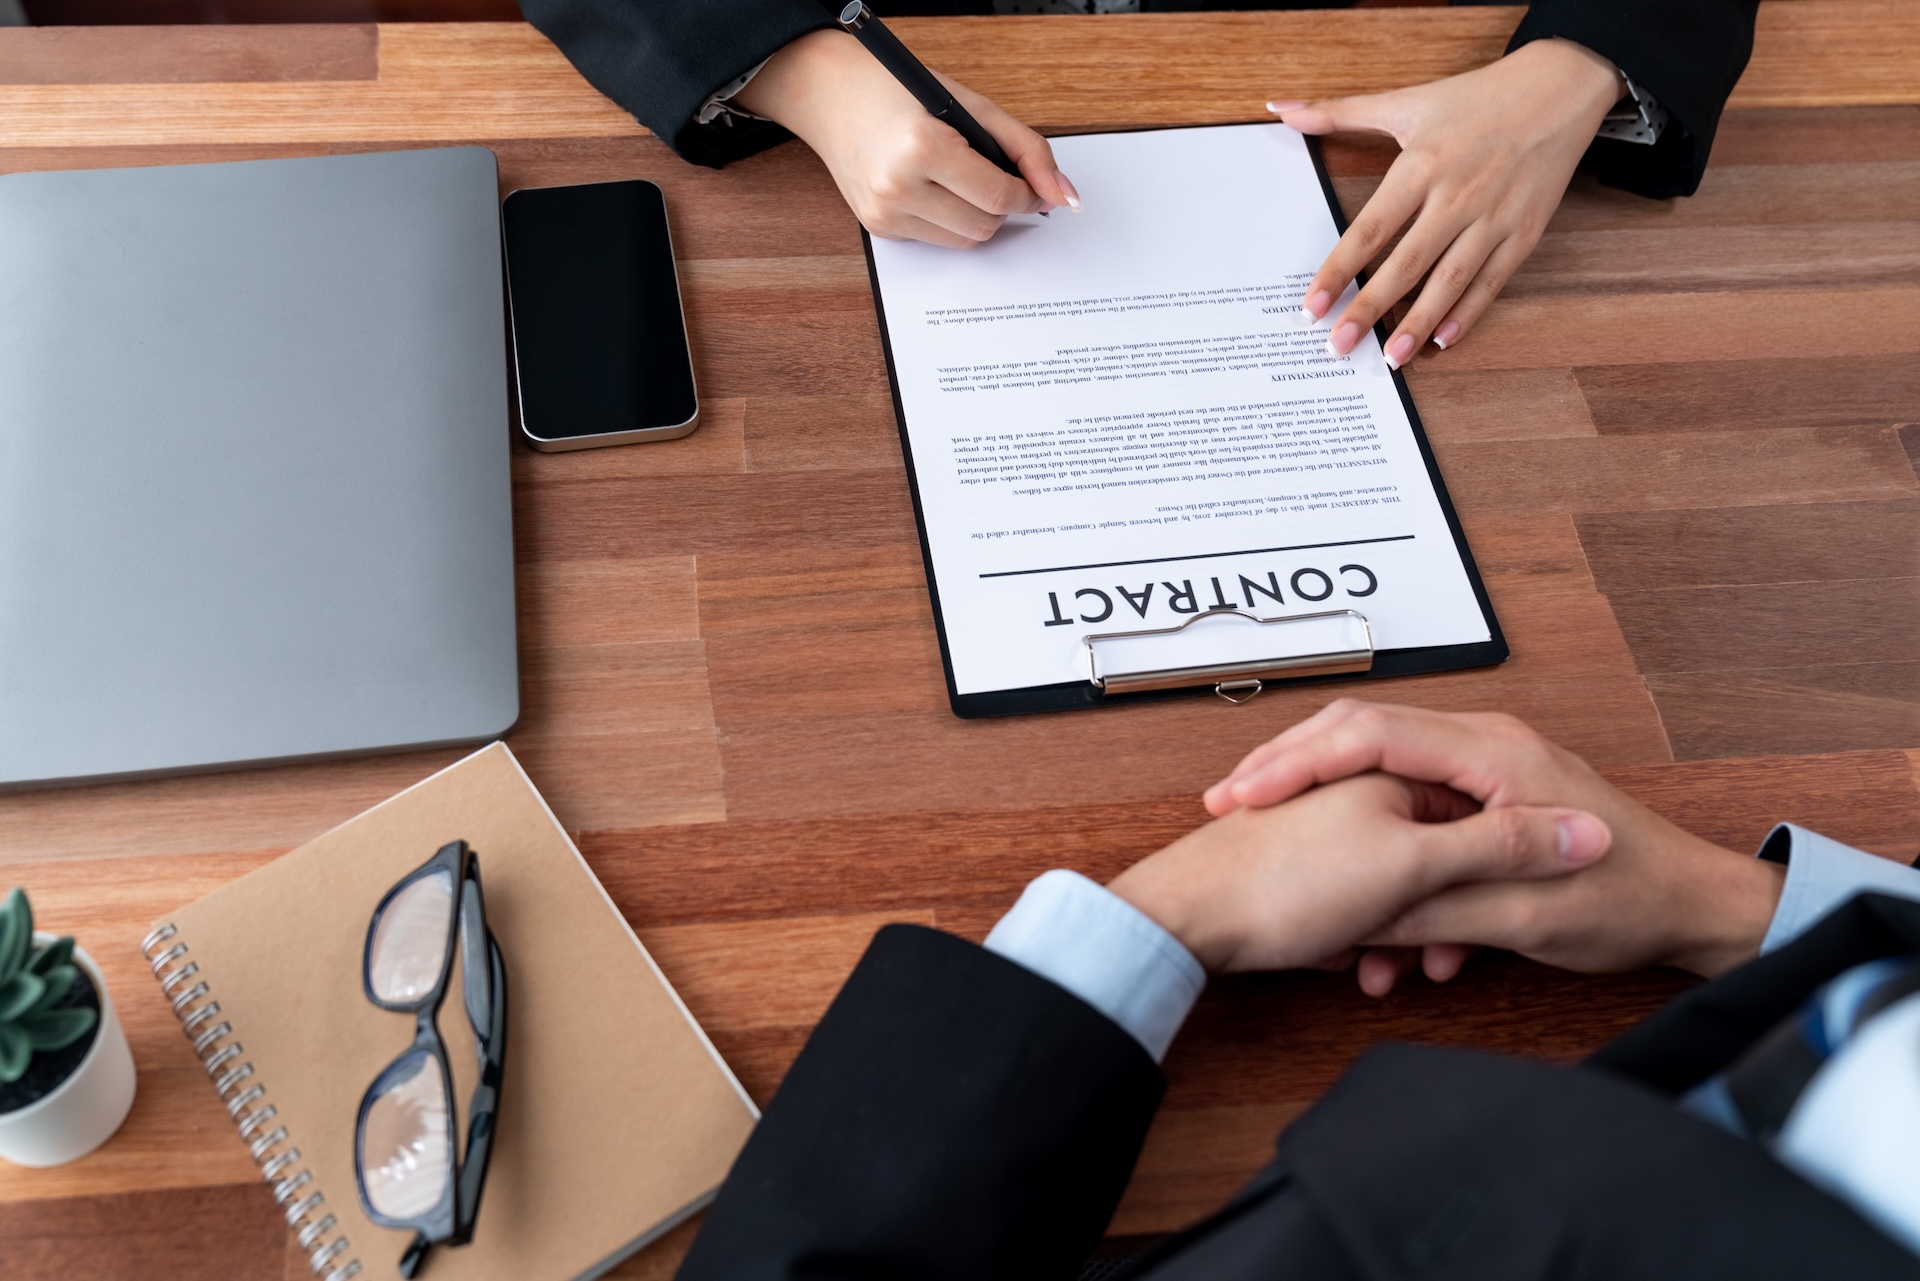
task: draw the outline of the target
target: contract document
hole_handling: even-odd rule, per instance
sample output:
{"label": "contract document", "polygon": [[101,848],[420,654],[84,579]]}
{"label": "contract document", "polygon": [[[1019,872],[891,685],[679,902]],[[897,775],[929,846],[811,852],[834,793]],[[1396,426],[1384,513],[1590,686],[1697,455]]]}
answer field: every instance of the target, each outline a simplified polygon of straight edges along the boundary
{"label": "contract document", "polygon": [[[954,707],[962,715],[1091,705],[1104,699],[1086,637],[1170,629],[1220,612],[1262,619],[1330,614],[1281,644],[1322,643],[1308,634],[1364,618],[1332,643],[1372,647],[1374,676],[1501,662],[1507,651],[1403,384],[1370,332],[1348,358],[1330,354],[1326,322],[1311,321],[1300,305],[1307,284],[1339,237],[1338,215],[1316,151],[1297,132],[1277,123],[1053,138],[1056,158],[1082,194],[1085,212],[1011,218],[990,242],[964,253],[911,242],[869,241],[870,262]],[[1191,636],[1221,629],[1194,625],[1165,641],[1171,668]]]}

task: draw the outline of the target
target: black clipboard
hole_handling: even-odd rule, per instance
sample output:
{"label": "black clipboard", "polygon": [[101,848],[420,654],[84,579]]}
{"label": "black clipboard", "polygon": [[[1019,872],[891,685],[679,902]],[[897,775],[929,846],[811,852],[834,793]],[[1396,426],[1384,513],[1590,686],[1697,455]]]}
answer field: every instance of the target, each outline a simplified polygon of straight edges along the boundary
{"label": "black clipboard", "polygon": [[[1097,662],[1091,680],[964,694],[958,691],[933,557],[871,237],[863,228],[862,240],[871,286],[951,708],[958,717],[975,718],[1120,705],[1139,699],[1211,692],[1231,703],[1242,704],[1265,688],[1361,679],[1377,679],[1496,665],[1507,660],[1510,652],[1401,370],[1390,372],[1436,498],[1489,634],[1486,641],[1406,649],[1368,650],[1364,666],[1351,651],[1312,656],[1320,662],[1279,661],[1264,665],[1246,664],[1244,672],[1197,668],[1185,673],[1192,680],[1141,683],[1126,692],[1110,691],[1099,683]],[[1348,225],[1331,182],[1317,136],[1303,138],[1337,232],[1344,235]],[[1251,621],[1265,623],[1302,621],[1300,616],[1266,619],[1240,614]],[[1375,325],[1375,336],[1383,346],[1391,333],[1383,321]],[[1134,133],[1164,130],[1127,129],[1084,133]]]}

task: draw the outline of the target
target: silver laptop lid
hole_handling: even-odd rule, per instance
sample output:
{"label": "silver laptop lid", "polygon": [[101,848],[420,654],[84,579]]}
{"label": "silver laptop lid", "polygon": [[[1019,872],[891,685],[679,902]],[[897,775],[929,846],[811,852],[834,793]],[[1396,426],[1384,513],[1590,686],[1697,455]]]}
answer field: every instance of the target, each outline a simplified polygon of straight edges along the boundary
{"label": "silver laptop lid", "polygon": [[502,733],[518,716],[507,404],[495,157],[479,147],[239,163],[0,176],[0,786],[144,774],[481,739]]}

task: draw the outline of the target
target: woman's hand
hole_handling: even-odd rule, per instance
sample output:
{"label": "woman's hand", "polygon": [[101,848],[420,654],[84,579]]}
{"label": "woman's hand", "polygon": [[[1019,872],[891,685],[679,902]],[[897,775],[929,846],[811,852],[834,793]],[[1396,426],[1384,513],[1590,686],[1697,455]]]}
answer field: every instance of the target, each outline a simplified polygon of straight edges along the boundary
{"label": "woman's hand", "polygon": [[1487,67],[1424,85],[1385,93],[1317,102],[1268,104],[1286,124],[1310,134],[1356,131],[1391,135],[1403,151],[1307,288],[1303,306],[1315,320],[1322,319],[1355,276],[1410,220],[1413,224],[1377,272],[1333,324],[1328,342],[1337,354],[1347,354],[1380,317],[1427,278],[1427,284],[1384,348],[1389,363],[1400,368],[1429,337],[1444,350],[1466,334],[1537,244],[1581,157],[1623,88],[1614,64],[1572,41],[1555,38],[1533,41]]}
{"label": "woman's hand", "polygon": [[[1372,946],[1427,949],[1428,975],[1441,978],[1458,968],[1463,945],[1499,946],[1556,966],[1584,972],[1611,972],[1664,963],[1711,976],[1756,955],[1778,901],[1782,869],[1691,835],[1621,793],[1582,761],[1516,719],[1501,714],[1456,714],[1341,699],[1251,753],[1204,797],[1210,813],[1231,814],[1243,806],[1273,806],[1348,776],[1380,771],[1445,786],[1488,807],[1573,806],[1598,816],[1612,833],[1611,851],[1602,864],[1559,880],[1461,885],[1427,898],[1364,940]],[[1444,945],[1437,975],[1433,946]],[[1392,958],[1373,958],[1376,968]]]}
{"label": "woman's hand", "polygon": [[1047,141],[982,96],[942,76],[942,80],[1019,167],[1024,180],[1009,175],[971,149],[957,132],[935,118],[851,36],[841,31],[822,30],[800,37],[772,57],[732,101],[743,109],[779,123],[807,142],[825,163],[853,212],[872,234],[886,238],[919,240],[952,248],[970,248],[990,238],[1009,214],[1079,207],[1078,193],[1056,166]]}

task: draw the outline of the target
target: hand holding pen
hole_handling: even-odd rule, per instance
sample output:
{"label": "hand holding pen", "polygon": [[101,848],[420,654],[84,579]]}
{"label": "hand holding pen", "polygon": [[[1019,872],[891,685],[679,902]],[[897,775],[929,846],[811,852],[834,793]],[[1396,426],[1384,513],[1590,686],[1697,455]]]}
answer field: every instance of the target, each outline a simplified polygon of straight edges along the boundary
{"label": "hand holding pen", "polygon": [[[733,100],[737,106],[787,126],[818,153],[861,222],[875,235],[966,249],[990,238],[1008,215],[1079,206],[1079,195],[1057,168],[1047,141],[977,93],[920,68],[923,77],[912,89],[854,37],[837,29],[803,35],[774,56]],[[961,132],[967,127],[1001,153],[1005,168]]]}

